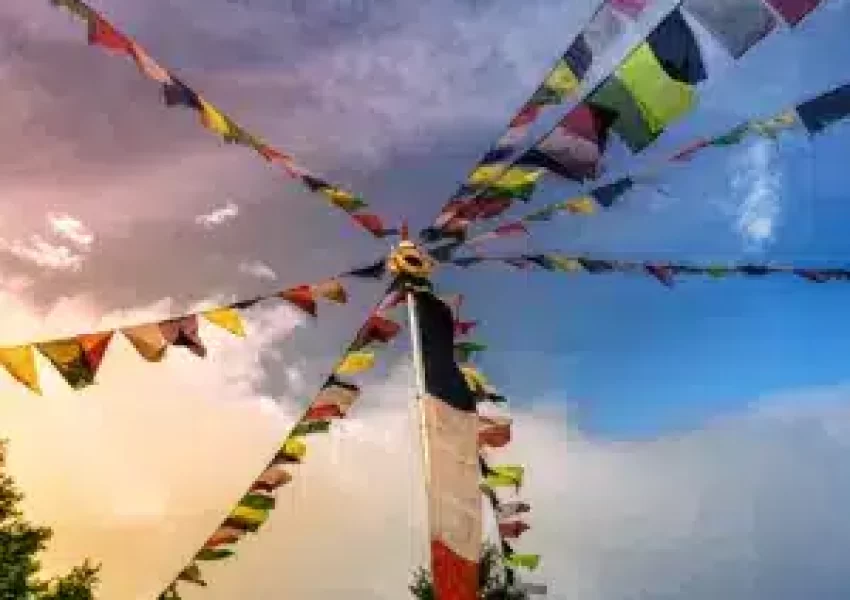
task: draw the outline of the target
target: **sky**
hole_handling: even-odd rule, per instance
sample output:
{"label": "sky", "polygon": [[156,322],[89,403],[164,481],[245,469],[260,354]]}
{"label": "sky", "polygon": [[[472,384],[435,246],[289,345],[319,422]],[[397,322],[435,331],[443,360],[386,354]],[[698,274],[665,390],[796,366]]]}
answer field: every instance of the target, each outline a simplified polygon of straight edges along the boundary
{"label": "sky", "polygon": [[[469,317],[483,321],[478,336],[490,346],[481,367],[510,398],[517,436],[511,451],[527,465],[532,528],[519,547],[544,555],[539,578],[549,584],[553,600],[846,598],[850,585],[842,560],[850,546],[844,507],[850,499],[848,328],[841,319],[850,290],[840,283],[818,286],[794,279],[684,281],[671,291],[644,277],[517,273],[495,268],[439,273],[440,290],[463,292]],[[129,63],[86,46],[84,28],[46,2],[0,5],[0,130],[6,143],[0,149],[0,306],[7,345],[147,320],[328,276],[368,262],[386,250],[335,211],[292,185],[249,152],[219,144],[187,112],[162,106],[157,89]],[[425,226],[590,16],[595,1],[526,0],[521,8],[490,0],[112,1],[93,4],[218,107],[328,179],[362,192],[383,215]],[[348,307],[328,307],[313,324],[283,305],[253,311],[246,341],[204,326],[211,354],[204,362],[176,351],[162,364],[146,365],[123,340],[110,349],[97,386],[74,394],[43,364],[46,394],[37,398],[2,378],[1,435],[10,440],[9,469],[25,491],[27,515],[56,529],[45,563],[58,571],[89,556],[103,563],[103,599],[151,599],[190,557],[263,465],[380,291],[375,284],[356,283]],[[396,599],[424,553],[424,507],[403,339],[379,368],[355,412],[328,437],[310,444],[310,458],[260,535],[242,542],[238,559],[211,569],[209,589],[187,592],[186,598]],[[663,174],[665,194],[639,187],[616,209],[583,221],[565,219],[540,227],[525,247],[640,259],[737,260],[842,265],[850,251],[841,225],[850,215],[841,193],[849,178],[843,163],[850,125],[844,122],[813,140],[797,133],[712,153]],[[630,160],[616,147],[605,166],[611,175],[649,163],[695,135],[718,133],[746,118],[771,114],[847,80],[838,57],[850,49],[846,34],[850,3],[829,0],[796,30],[777,32],[736,63],[714,64],[693,116],[672,127],[647,154]],[[579,188],[547,179],[535,204],[569,197]]]}

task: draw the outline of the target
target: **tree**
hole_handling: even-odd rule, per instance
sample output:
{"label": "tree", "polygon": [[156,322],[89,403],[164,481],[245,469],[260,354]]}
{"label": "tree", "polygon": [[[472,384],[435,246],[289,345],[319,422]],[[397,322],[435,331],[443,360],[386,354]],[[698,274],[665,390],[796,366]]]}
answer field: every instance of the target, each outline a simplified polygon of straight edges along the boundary
{"label": "tree", "polygon": [[[25,520],[19,504],[24,497],[17,489],[12,478],[0,472],[0,597],[4,600],[94,600],[93,590],[98,582],[99,566],[93,566],[87,560],[83,565],[75,567],[66,575],[45,580],[38,576],[41,566],[37,555],[43,551],[52,535],[50,528],[33,525]],[[5,443],[0,440],[0,468],[4,465]]]}
{"label": "tree", "polygon": [[[485,543],[483,547],[479,567],[479,595],[482,600],[528,600],[528,594],[521,590],[511,589],[505,577],[505,572],[501,565],[501,555],[499,546],[491,543]],[[411,594],[418,600],[435,600],[433,585],[431,574],[426,568],[420,568],[414,575],[413,583],[409,587]]]}

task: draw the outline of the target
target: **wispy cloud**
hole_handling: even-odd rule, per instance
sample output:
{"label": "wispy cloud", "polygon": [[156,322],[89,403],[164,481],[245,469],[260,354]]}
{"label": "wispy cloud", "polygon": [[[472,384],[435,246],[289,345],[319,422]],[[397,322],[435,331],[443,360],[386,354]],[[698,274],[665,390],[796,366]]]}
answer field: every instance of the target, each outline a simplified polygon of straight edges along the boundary
{"label": "wispy cloud", "polygon": [[30,237],[29,242],[0,240],[0,247],[14,256],[24,261],[32,263],[43,268],[58,270],[79,271],[84,261],[84,255],[67,246],[50,243],[39,235],[35,234]]}
{"label": "wispy cloud", "polygon": [[732,191],[740,200],[735,209],[736,218],[735,225],[736,230],[743,239],[748,249],[759,251],[774,241],[774,231],[781,212],[782,171],[775,165],[775,144],[769,140],[759,139],[750,144],[734,161],[732,177]]}
{"label": "wispy cloud", "polygon": [[259,279],[270,280],[277,280],[277,275],[273,269],[260,261],[253,261],[251,262],[244,262],[239,264],[239,272]]}
{"label": "wispy cloud", "polygon": [[207,229],[212,229],[236,218],[239,213],[239,206],[229,201],[224,207],[215,209],[208,213],[199,215],[195,219],[195,223]]}

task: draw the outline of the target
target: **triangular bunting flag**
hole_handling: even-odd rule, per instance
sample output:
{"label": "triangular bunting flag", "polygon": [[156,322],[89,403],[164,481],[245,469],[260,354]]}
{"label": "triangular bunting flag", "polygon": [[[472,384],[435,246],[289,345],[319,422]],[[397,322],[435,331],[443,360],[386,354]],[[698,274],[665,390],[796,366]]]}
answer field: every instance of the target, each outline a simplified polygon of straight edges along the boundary
{"label": "triangular bunting flag", "polygon": [[375,356],[372,352],[364,351],[356,351],[347,354],[335,370],[335,374],[342,376],[346,376],[355,375],[368,370],[374,366],[375,362]]}
{"label": "triangular bunting flag", "polygon": [[235,309],[228,307],[224,307],[206,311],[202,313],[205,318],[212,323],[222,328],[239,337],[245,337],[246,333],[242,319],[240,315]]}
{"label": "triangular bunting flag", "polygon": [[127,328],[120,330],[144,359],[150,362],[158,362],[162,360],[165,354],[168,344],[162,332],[158,323],[151,323]]}
{"label": "triangular bunting flag", "polygon": [[280,297],[299,308],[314,318],[317,316],[317,305],[311,287],[307,285],[303,285],[283,291],[279,293]]}
{"label": "triangular bunting flag", "polygon": [[14,347],[0,347],[0,363],[13,378],[24,385],[36,394],[41,394],[41,390],[36,367],[34,351],[32,345],[22,345]]}
{"label": "triangular bunting flag", "polygon": [[348,299],[347,293],[344,287],[340,281],[336,279],[332,279],[316,285],[314,288],[316,294],[332,302],[339,304],[346,304]]}
{"label": "triangular bunting flag", "polygon": [[205,357],[207,352],[205,347],[198,333],[198,322],[196,314],[186,316],[161,322],[159,325],[161,333],[168,344],[176,346],[182,346],[187,348],[199,357]]}
{"label": "triangular bunting flag", "polygon": [[94,383],[95,370],[91,368],[84,349],[78,338],[69,338],[71,339],[56,340],[40,343],[35,346],[54,366],[72,388],[78,390]]}

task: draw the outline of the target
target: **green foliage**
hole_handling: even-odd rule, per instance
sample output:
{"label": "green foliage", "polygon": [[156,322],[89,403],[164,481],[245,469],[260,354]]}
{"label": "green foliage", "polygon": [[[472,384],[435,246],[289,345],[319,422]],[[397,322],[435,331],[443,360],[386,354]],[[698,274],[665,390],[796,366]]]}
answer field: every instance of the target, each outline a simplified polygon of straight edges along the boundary
{"label": "green foliage", "polygon": [[[4,474],[0,474],[0,597],[4,600],[94,600],[93,589],[97,585],[99,567],[92,566],[87,562],[63,576],[45,580],[38,577],[41,566],[37,556],[45,547],[52,534],[50,528],[33,525],[25,520],[19,506],[23,496],[16,488],[12,479]],[[2,466],[5,444],[0,441],[0,466]]]}
{"label": "green foliage", "polygon": [[[483,600],[528,600],[528,594],[522,591],[509,589],[505,576],[505,571],[502,566],[500,548],[492,543],[485,543],[479,565],[479,597]],[[416,600],[436,600],[430,571],[424,568],[419,568],[414,575],[413,583],[409,586],[409,590]]]}

